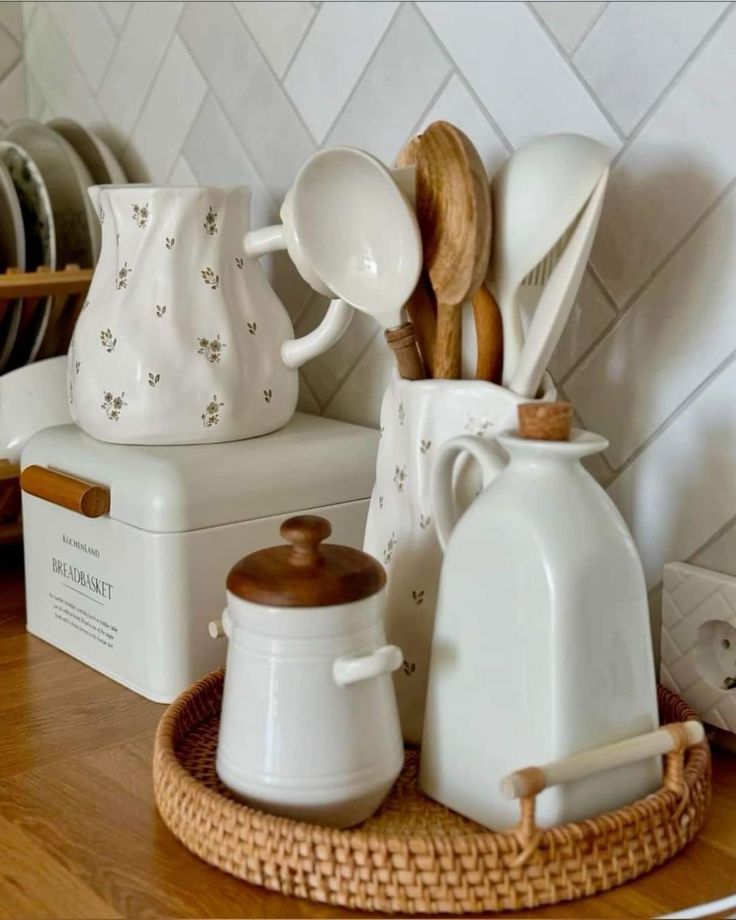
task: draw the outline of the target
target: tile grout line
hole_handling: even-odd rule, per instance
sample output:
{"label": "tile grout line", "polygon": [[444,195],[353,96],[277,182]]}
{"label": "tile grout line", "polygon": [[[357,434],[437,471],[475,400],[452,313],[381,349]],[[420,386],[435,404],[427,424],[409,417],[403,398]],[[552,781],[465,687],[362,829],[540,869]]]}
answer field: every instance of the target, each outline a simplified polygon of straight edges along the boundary
{"label": "tile grout line", "polygon": [[681,82],[687,72],[704,49],[720,30],[724,22],[732,12],[736,5],[732,1],[717,18],[657,98],[628,135],[626,145],[616,155],[610,164],[612,169],[616,166],[627,150],[631,148],[635,140],[645,129],[672,93]]}
{"label": "tile grout line", "polygon": [[[79,65],[77,56],[72,49],[63,31],[54,18],[47,10],[47,14],[51,23],[59,37],[73,63],[76,70],[94,102],[99,113],[102,114],[97,98],[97,91],[92,88],[86,75]],[[108,61],[105,71],[105,75],[111,63]],[[115,50],[117,50],[118,41],[116,40]],[[44,6],[48,6],[48,2],[53,2],[53,0],[49,0]],[[115,52],[110,57],[111,60]]]}
{"label": "tile grout line", "polygon": [[610,488],[636,461],[683,413],[705,391],[736,361],[736,348],[730,354],[713,369],[651,433],[647,437],[620,466],[614,469],[614,477],[606,488]]}
{"label": "tile grout line", "polygon": [[300,389],[303,386],[314,401],[318,408],[321,416],[323,414],[324,408],[321,402],[317,397],[313,389],[307,380],[306,375],[302,373],[300,368],[298,379]]}
{"label": "tile grout line", "polygon": [[697,556],[711,548],[719,540],[736,524],[736,514],[735,514],[713,534],[697,549],[687,557],[684,561],[690,564],[694,564],[693,561]]}
{"label": "tile grout line", "polygon": [[[126,150],[130,148],[132,138],[144,112],[165,62],[167,58],[175,39],[178,37],[186,49],[196,69],[206,86],[210,85],[203,75],[197,63],[186,44],[178,33],[178,29],[186,4],[182,4],[182,6],[164,51],[138,110],[135,120],[126,136],[122,149]],[[181,148],[176,157],[180,154]]]}
{"label": "tile grout line", "polygon": [[562,59],[563,63],[583,88],[588,96],[607,122],[623,147],[627,144],[627,139],[621,128],[617,124],[584,76],[575,65],[572,59],[565,51],[554,34],[537,11],[531,4],[530,0],[526,0],[525,6],[530,15],[534,18]]}
{"label": "tile grout line", "polygon": [[568,54],[571,60],[597,25],[611,4],[607,1],[603,4],[602,8],[589,24],[575,45]]}
{"label": "tile grout line", "polygon": [[[168,175],[176,168],[177,162],[180,158],[184,158],[197,179],[201,181],[188,159],[185,157],[183,152],[189,140],[195,125],[203,110],[212,91],[208,83],[207,89],[197,110],[192,120]],[[201,74],[198,66],[195,61],[195,65]],[[188,54],[191,53],[187,47]]]}
{"label": "tile grout line", "polygon": [[[230,2],[230,6],[255,47],[260,58],[276,82],[282,95],[298,121],[304,129],[309,140],[318,148],[321,146],[304,120],[299,110],[294,103],[284,85],[282,80],[276,73],[250,28]],[[317,9],[312,21],[318,16],[319,9]],[[307,31],[311,28],[311,24]]]}
{"label": "tile grout line", "polygon": [[[685,234],[655,268],[650,275],[618,310],[615,319],[594,340],[580,356],[564,378],[566,382],[587,360],[609,335],[620,325],[642,296],[697,231],[709,218],[731,191],[736,183],[735,175],[691,226]],[[604,292],[606,285],[602,285]]]}
{"label": "tile grout line", "polygon": [[450,75],[454,72],[488,121],[499,139],[510,154],[514,149],[513,145],[502,129],[473,88],[472,85],[450,53],[446,46],[415,0],[412,4],[431,34],[440,50],[447,60],[450,66]]}
{"label": "tile grout line", "polygon": [[329,128],[320,142],[318,142],[320,146],[328,141],[330,136],[333,132],[340,118],[346,110],[356,93],[366,73],[384,44],[386,37],[394,25],[399,15],[403,9],[403,3],[399,0],[393,13],[380,38],[361,71],[352,88],[345,102],[340,108],[333,119]]}
{"label": "tile grout line", "polygon": [[681,238],[653,269],[650,274],[624,303],[621,308],[620,315],[624,316],[679,252],[687,243],[702,225],[720,205],[732,190],[736,182],[735,174],[711,202],[695,220]]}
{"label": "tile grout line", "polygon": [[340,379],[332,393],[325,402],[323,409],[323,414],[329,411],[330,407],[368,349],[382,331],[379,326],[373,335],[369,336],[368,340],[364,346],[360,350],[350,367]]}
{"label": "tile grout line", "polygon": [[18,47],[18,56],[4,71],[0,71],[0,82],[2,82],[15,70],[18,65],[23,63],[23,47],[16,44],[17,49]]}
{"label": "tile grout line", "polygon": [[[289,60],[282,76],[279,77],[274,70],[274,74],[282,85],[285,81],[297,56],[302,48],[315,23],[321,12],[321,7],[313,7],[312,15],[308,24],[296,46]],[[251,35],[258,46],[260,51],[260,45],[255,39],[251,31]],[[247,23],[244,23],[249,30]]]}
{"label": "tile grout line", "polygon": [[419,129],[428,113],[437,102],[446,89],[454,74],[454,70],[450,69],[440,83],[438,88],[433,94],[430,100],[423,110],[419,117],[412,126],[410,131],[403,141],[399,153],[398,151],[396,157],[406,145],[414,136],[418,134]]}

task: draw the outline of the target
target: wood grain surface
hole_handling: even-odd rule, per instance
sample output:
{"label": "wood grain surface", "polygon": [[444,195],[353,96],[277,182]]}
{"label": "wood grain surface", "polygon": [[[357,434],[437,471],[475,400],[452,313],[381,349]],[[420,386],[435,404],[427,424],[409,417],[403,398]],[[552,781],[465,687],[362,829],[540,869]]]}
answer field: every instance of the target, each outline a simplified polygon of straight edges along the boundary
{"label": "wood grain surface", "polygon": [[[148,702],[25,632],[24,599],[19,554],[0,549],[0,835],[0,918],[143,918],[160,917],[203,918],[368,916],[272,894],[229,877],[192,856],[169,833],[156,813],[150,779],[153,733],[164,707]],[[736,757],[718,751],[714,758],[714,801],[702,835],[673,861],[642,879],[600,896],[533,912],[538,917],[652,917],[736,892]]]}

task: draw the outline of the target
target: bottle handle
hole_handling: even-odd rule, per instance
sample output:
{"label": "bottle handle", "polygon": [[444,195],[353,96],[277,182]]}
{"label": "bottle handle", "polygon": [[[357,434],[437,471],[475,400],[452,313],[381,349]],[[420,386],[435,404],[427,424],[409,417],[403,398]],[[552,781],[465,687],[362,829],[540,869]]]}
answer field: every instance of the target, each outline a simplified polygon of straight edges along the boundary
{"label": "bottle handle", "polygon": [[503,470],[507,462],[495,440],[485,440],[475,436],[460,436],[450,440],[441,446],[432,469],[431,480],[431,493],[434,518],[437,535],[443,552],[446,548],[452,531],[460,516],[453,488],[453,473],[456,460],[461,453],[466,452],[470,453],[480,466],[482,474],[483,490]]}
{"label": "bottle handle", "polygon": [[333,665],[333,678],[338,685],[344,686],[392,672],[396,670],[401,666],[403,659],[402,651],[395,645],[384,645],[368,655],[353,657],[346,656],[336,659]]}

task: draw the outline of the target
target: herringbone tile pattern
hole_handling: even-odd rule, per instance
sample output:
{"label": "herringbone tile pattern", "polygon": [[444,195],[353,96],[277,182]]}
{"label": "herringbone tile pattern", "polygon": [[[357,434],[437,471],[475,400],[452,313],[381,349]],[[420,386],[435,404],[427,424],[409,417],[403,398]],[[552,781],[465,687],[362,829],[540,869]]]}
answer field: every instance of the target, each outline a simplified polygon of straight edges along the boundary
{"label": "herringbone tile pattern", "polygon": [[[135,177],[157,182],[248,183],[254,190],[254,223],[271,221],[299,163],[321,144],[354,143],[390,161],[407,138],[435,117],[449,118],[466,130],[480,149],[491,174],[514,147],[543,132],[577,130],[602,140],[615,157],[600,233],[572,320],[553,362],[554,373],[586,426],[607,435],[611,445],[596,469],[627,518],[642,552],[650,588],[660,583],[662,563],[717,550],[731,536],[736,507],[736,401],[733,397],[736,368],[736,191],[736,13],[727,2],[310,3],[298,2],[85,2],[23,3],[29,115],[42,118],[64,113],[101,128]],[[374,325],[360,316],[341,344],[303,372],[303,407],[374,425],[390,362]],[[315,325],[326,306],[298,280],[284,258],[272,264],[272,279],[301,332]]]}

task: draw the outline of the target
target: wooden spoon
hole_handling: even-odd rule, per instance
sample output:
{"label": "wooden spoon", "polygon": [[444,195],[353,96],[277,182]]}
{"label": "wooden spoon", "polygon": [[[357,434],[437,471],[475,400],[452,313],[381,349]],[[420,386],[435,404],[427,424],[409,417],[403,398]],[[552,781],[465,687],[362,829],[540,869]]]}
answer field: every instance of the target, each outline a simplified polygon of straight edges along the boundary
{"label": "wooden spoon", "polygon": [[434,360],[434,377],[457,380],[461,371],[461,312],[463,301],[472,300],[482,284],[487,270],[490,252],[491,222],[490,193],[482,162],[474,146],[460,130],[445,121],[432,123],[419,138],[417,150],[417,216],[422,236],[425,264],[437,301],[437,331]]}
{"label": "wooden spoon", "polygon": [[[436,333],[436,315],[431,288],[425,271],[423,271],[411,296],[406,304],[406,310],[421,358],[421,362],[424,370],[422,376],[433,377],[434,355],[434,344]],[[395,168],[417,167],[422,135],[418,135],[409,140],[395,160]],[[413,205],[416,211],[416,200],[418,189],[415,181]],[[402,376],[408,375],[400,371]]]}
{"label": "wooden spoon", "polygon": [[477,351],[475,379],[488,381],[494,383],[501,383],[503,367],[503,326],[501,314],[497,302],[484,283],[474,295],[472,303],[476,333]]}

